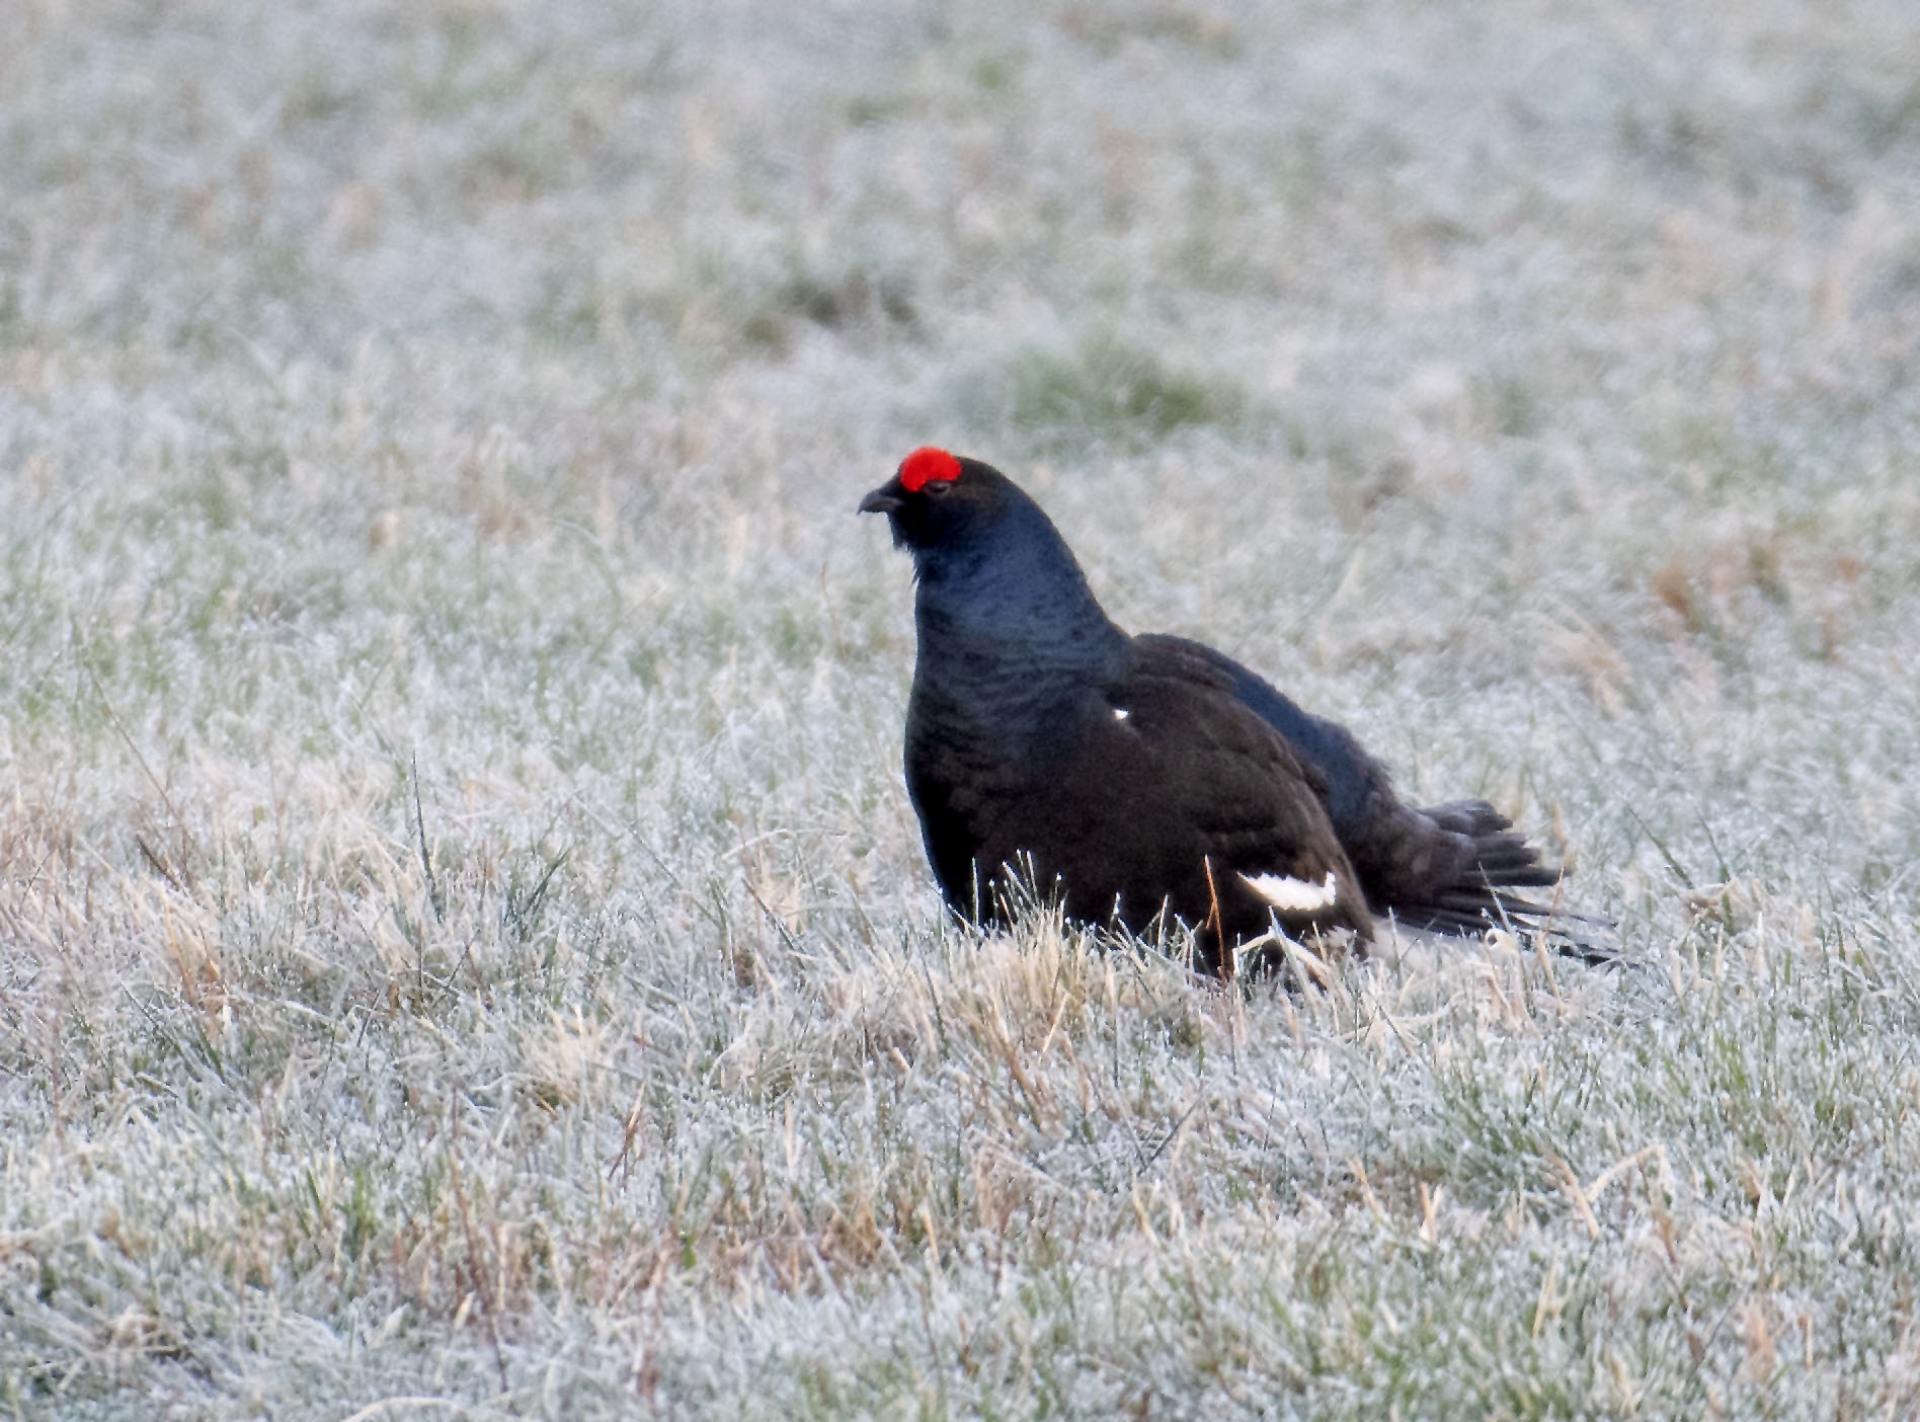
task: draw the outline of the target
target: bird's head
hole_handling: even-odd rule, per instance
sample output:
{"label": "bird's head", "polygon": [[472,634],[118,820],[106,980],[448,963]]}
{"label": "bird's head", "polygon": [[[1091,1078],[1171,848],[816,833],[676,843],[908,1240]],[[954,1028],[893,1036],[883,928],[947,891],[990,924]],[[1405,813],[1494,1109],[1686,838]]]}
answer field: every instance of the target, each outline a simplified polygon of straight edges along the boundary
{"label": "bird's head", "polygon": [[916,449],[903,460],[894,477],[862,498],[860,512],[887,514],[896,546],[911,550],[918,564],[943,551],[959,552],[980,543],[1008,518],[1031,504],[1010,481],[989,465],[930,446]]}

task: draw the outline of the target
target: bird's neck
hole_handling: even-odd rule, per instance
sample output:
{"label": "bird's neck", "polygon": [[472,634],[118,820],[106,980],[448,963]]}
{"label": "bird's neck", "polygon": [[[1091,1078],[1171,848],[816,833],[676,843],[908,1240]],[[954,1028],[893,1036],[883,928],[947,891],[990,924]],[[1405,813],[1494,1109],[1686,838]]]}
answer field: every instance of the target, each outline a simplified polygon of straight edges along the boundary
{"label": "bird's neck", "polygon": [[913,695],[921,717],[953,736],[978,732],[1014,754],[1044,738],[1077,698],[1118,678],[1126,667],[1130,638],[1104,614],[1069,552],[1063,548],[1027,550],[1028,557],[949,558],[922,568],[916,595],[917,660]]}

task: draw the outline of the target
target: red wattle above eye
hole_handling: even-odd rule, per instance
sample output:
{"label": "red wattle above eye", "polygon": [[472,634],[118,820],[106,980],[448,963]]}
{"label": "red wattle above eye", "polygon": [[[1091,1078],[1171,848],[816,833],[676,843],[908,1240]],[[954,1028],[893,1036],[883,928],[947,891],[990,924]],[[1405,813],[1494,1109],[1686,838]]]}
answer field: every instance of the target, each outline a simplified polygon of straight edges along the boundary
{"label": "red wattle above eye", "polygon": [[952,454],[936,447],[928,446],[913,450],[900,465],[898,476],[901,484],[909,493],[918,493],[929,483],[954,481],[961,475],[960,461]]}

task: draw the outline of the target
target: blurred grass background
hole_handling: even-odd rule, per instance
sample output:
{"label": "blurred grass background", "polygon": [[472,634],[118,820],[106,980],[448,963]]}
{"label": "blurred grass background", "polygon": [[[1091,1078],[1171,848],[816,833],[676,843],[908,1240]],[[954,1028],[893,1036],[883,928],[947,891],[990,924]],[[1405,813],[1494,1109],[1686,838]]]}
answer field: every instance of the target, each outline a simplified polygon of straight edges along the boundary
{"label": "blurred grass background", "polygon": [[[1920,1406],[1916,858],[1920,853],[1920,23],[1904,2],[833,5],[9,0],[0,14],[0,1394],[16,1416],[1900,1416]],[[1043,499],[1125,626],[1201,635],[1355,728],[1416,796],[1488,795],[1575,864],[1580,904],[1616,918],[1633,970],[1596,975],[1501,945],[1350,967],[1327,993],[1219,995],[1150,955],[1108,952],[1043,924],[983,943],[942,924],[897,770],[912,645],[908,568],[851,507],[923,441],[993,460]]]}

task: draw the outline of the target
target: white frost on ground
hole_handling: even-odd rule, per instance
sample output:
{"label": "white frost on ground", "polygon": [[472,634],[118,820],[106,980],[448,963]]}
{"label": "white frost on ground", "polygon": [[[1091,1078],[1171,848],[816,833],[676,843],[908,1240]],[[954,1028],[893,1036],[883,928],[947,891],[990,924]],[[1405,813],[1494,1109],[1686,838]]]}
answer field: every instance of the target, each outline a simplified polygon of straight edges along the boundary
{"label": "white frost on ground", "polygon": [[[1920,1411],[1913,1282],[1920,1253],[1920,799],[1920,36],[1908,4],[1719,3],[746,5],[10,0],[0,21],[0,1409],[25,1417],[802,1416],[1889,1417]],[[1046,922],[980,941],[942,924],[897,770],[911,647],[909,570],[852,508],[907,449],[930,441],[994,459],[1044,499],[1125,625],[1204,636],[1357,730],[1415,797],[1487,796],[1576,865],[1571,907],[1615,919],[1630,967],[1603,973],[1503,944],[1335,962],[1299,995],[1198,985],[1154,948],[1102,950]]]}

